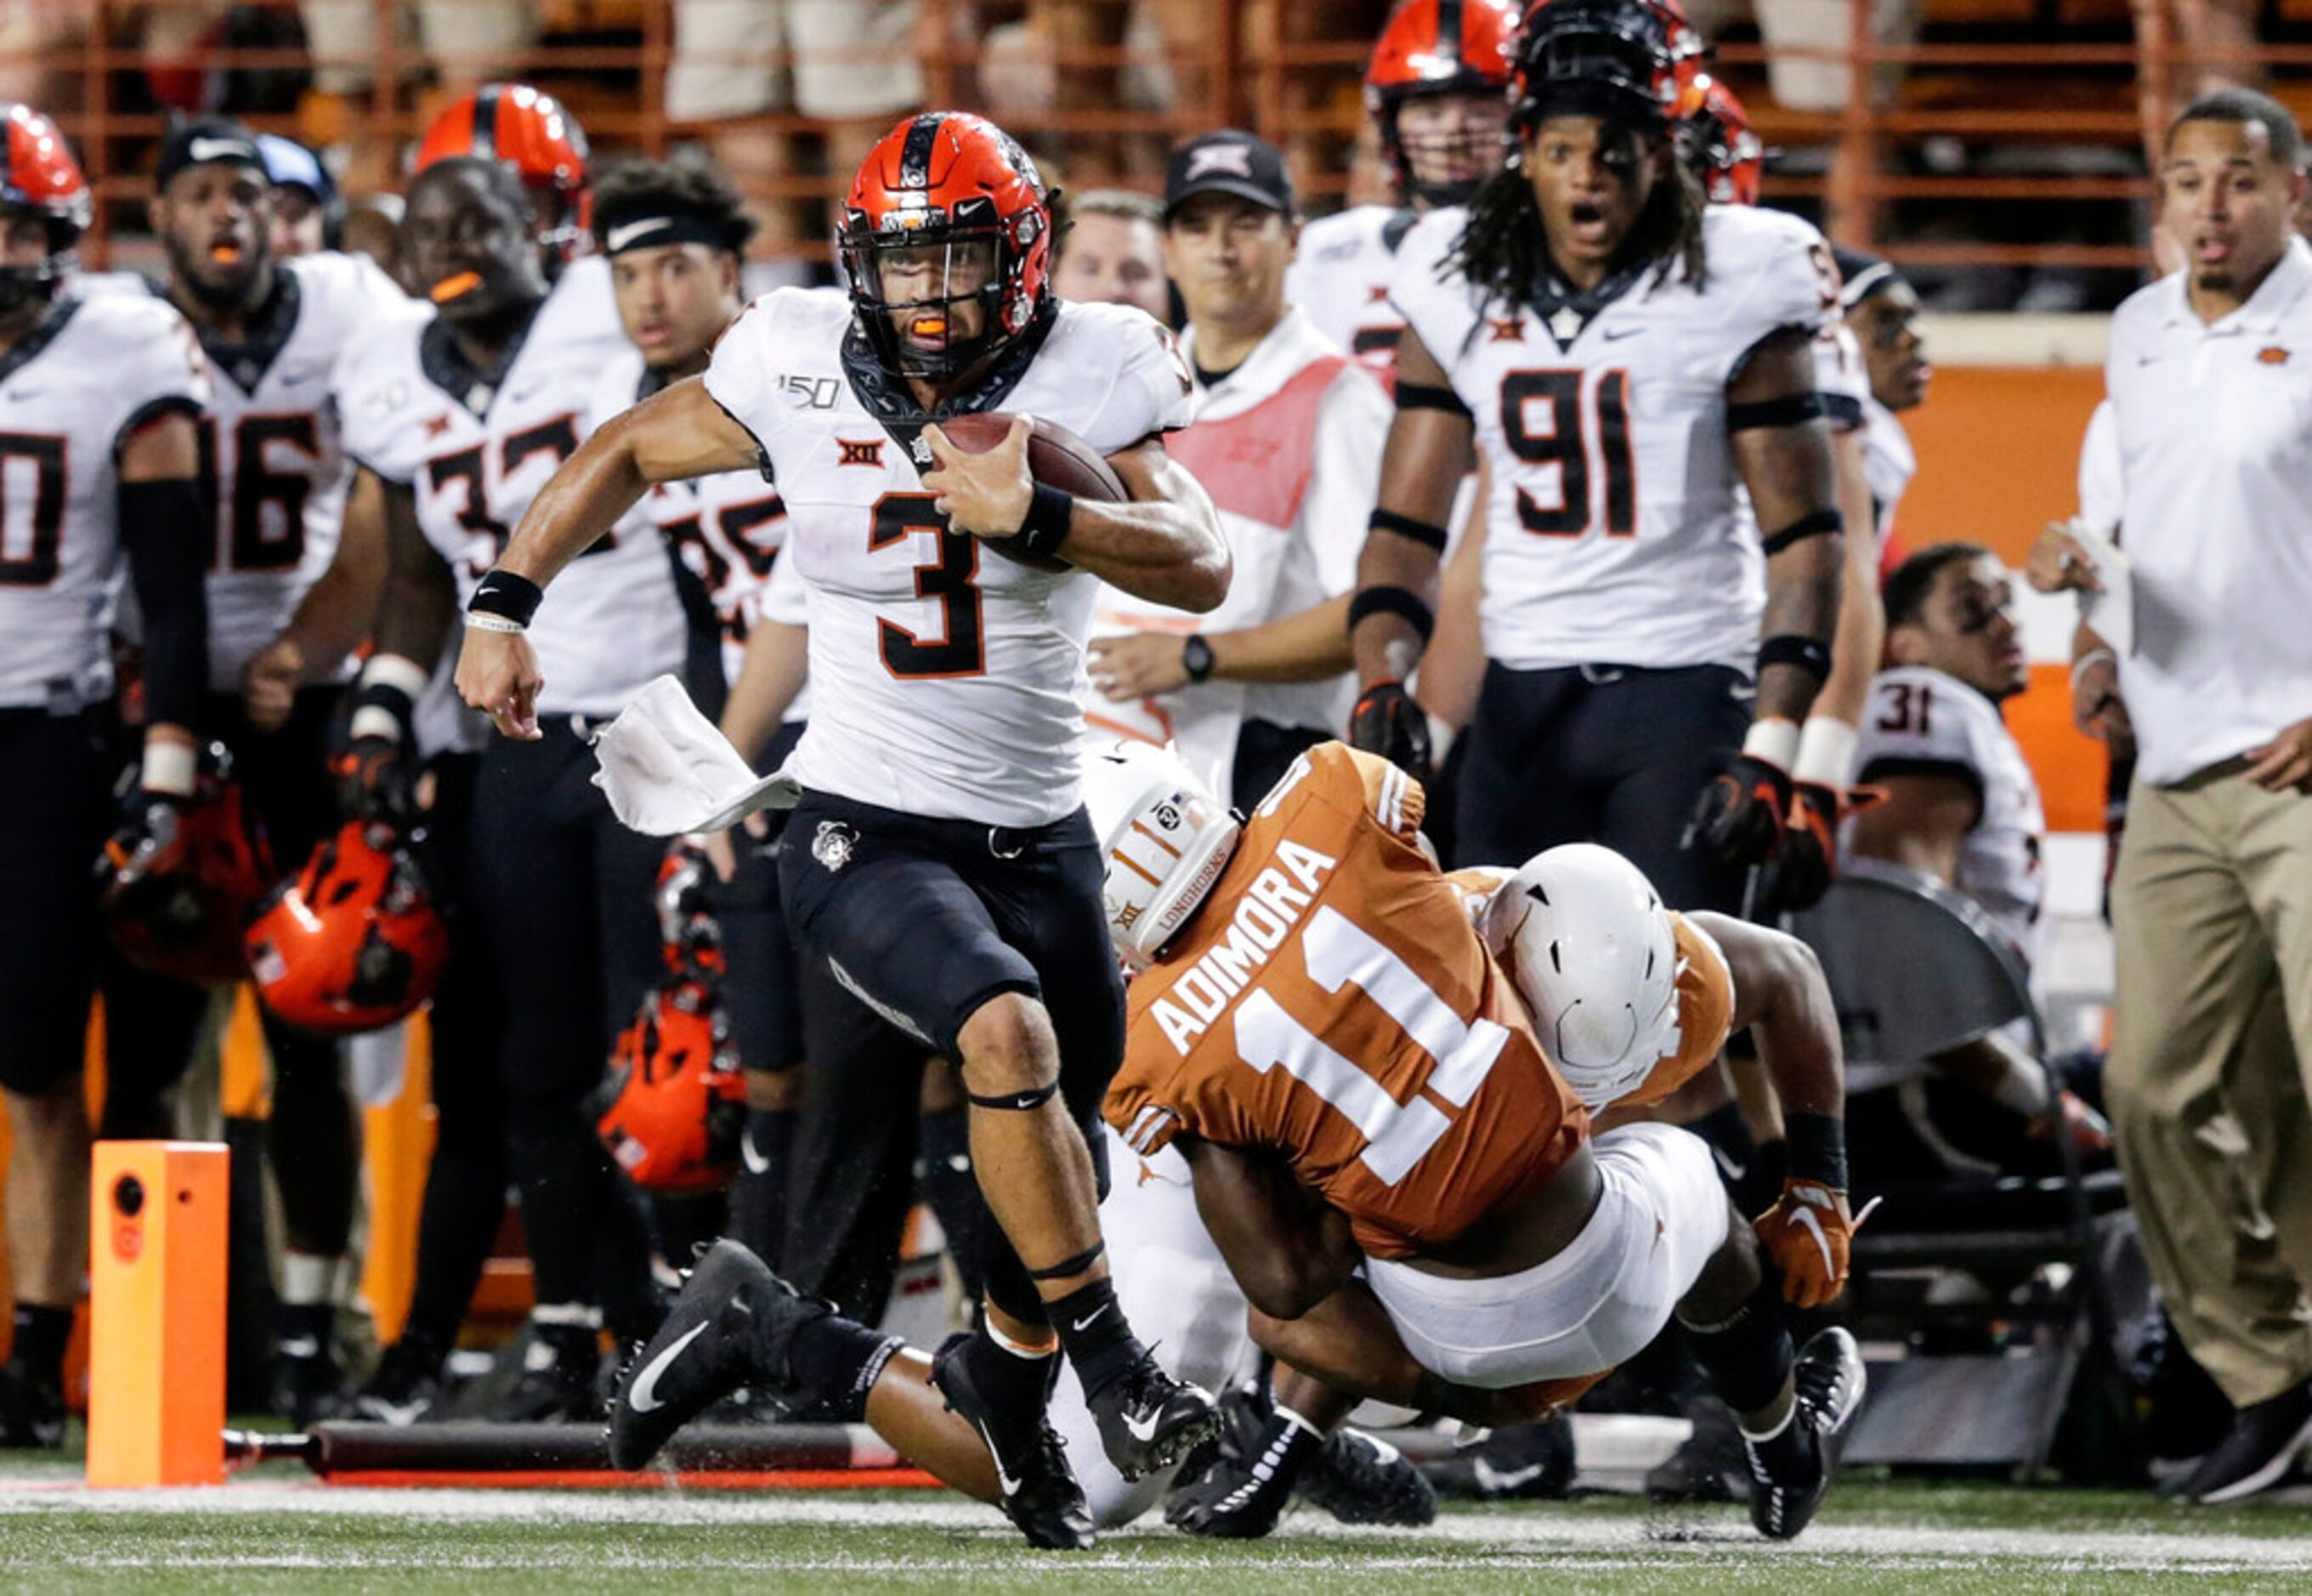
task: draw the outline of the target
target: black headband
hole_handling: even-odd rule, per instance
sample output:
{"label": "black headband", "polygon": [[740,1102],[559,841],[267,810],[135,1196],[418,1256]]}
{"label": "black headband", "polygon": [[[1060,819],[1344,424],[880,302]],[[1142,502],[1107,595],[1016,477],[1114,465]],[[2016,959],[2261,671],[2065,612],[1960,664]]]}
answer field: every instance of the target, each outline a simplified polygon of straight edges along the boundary
{"label": "black headband", "polygon": [[668,205],[642,207],[630,214],[605,217],[598,222],[603,254],[613,257],[632,250],[697,242],[720,250],[734,251],[740,247],[734,240],[737,225],[733,217],[698,209]]}

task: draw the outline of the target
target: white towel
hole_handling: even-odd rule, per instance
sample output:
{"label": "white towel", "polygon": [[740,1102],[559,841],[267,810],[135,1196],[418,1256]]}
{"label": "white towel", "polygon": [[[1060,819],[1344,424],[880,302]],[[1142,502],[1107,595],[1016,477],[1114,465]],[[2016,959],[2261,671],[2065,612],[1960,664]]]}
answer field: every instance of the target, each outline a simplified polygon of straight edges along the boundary
{"label": "white towel", "polygon": [[800,785],[782,771],[758,779],[720,731],[698,711],[675,676],[663,675],[650,682],[592,743],[600,768],[591,780],[606,792],[615,814],[626,826],[648,835],[667,836],[721,830],[763,808],[793,807],[800,796]]}

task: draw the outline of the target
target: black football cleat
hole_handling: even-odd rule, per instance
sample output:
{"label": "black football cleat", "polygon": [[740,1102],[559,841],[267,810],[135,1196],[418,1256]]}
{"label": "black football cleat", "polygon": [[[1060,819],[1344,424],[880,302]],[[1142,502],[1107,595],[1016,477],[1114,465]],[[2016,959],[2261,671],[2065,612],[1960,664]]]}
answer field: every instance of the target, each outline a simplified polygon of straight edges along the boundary
{"label": "black football cleat", "polygon": [[1851,1333],[1835,1325],[1815,1334],[1798,1353],[1795,1370],[1796,1395],[1790,1432],[1799,1442],[1799,1461],[1771,1463],[1758,1443],[1744,1437],[1752,1477],[1751,1515],[1755,1528],[1769,1539],[1789,1540],[1805,1530],[1826,1496],[1835,1468],[1843,1433],[1865,1393],[1867,1376],[1861,1353]]}
{"label": "black football cleat", "polygon": [[1570,1494],[1575,1473],[1575,1448],[1570,1417],[1560,1413],[1547,1419],[1494,1427],[1478,1444],[1462,1449],[1432,1465],[1426,1472],[1430,1483],[1442,1495],[1471,1500],[1546,1499],[1563,1500]]}
{"label": "black football cleat", "polygon": [[1274,1531],[1324,1445],[1324,1439],[1310,1428],[1272,1412],[1262,1414],[1258,1402],[1232,1391],[1222,1398],[1222,1426],[1217,1451],[1203,1471],[1177,1484],[1167,1504],[1166,1522],[1187,1533],[1213,1539],[1261,1539]]}
{"label": "black football cleat", "polygon": [[442,1360],[434,1349],[407,1337],[385,1347],[377,1367],[352,1399],[355,1417],[397,1427],[407,1427],[437,1415],[445,1399],[440,1374]]}
{"label": "black football cleat", "polygon": [[1065,1448],[1040,1403],[1033,1411],[1007,1411],[987,1397],[973,1376],[970,1351],[976,1337],[965,1332],[950,1338],[934,1356],[929,1380],[950,1408],[973,1426],[989,1450],[995,1467],[1003,1512],[1031,1545],[1044,1549],[1090,1550],[1095,1544],[1094,1525],[1082,1491],[1065,1458]]}
{"label": "black football cleat", "polygon": [[622,1376],[611,1406],[609,1442],[612,1467],[629,1470],[643,1468],[682,1426],[712,1405],[744,1386],[782,1391],[791,1381],[786,1354],[797,1328],[833,1312],[831,1304],[797,1294],[742,1244],[726,1238],[710,1247],[689,1273],[664,1321]]}
{"label": "black football cleat", "polygon": [[2312,1444],[2312,1383],[2304,1383],[2269,1400],[2239,1409],[2228,1431],[2183,1483],[2176,1495],[2202,1505],[2239,1501],[2282,1484],[2308,1444]]}
{"label": "black football cleat", "polygon": [[58,1450],[64,1445],[66,1422],[64,1396],[60,1383],[39,1377],[13,1357],[0,1368],[0,1449]]}
{"label": "black football cleat", "polygon": [[1108,1459],[1126,1480],[1135,1481],[1178,1461],[1219,1431],[1222,1418],[1213,1399],[1199,1387],[1172,1378],[1150,1354],[1144,1350],[1128,1372],[1086,1398]]}
{"label": "black football cleat", "polygon": [[1329,1435],[1302,1471],[1296,1487],[1299,1496],[1343,1523],[1423,1528],[1434,1521],[1438,1512],[1436,1493],[1420,1471],[1396,1446],[1362,1431],[1345,1427]]}

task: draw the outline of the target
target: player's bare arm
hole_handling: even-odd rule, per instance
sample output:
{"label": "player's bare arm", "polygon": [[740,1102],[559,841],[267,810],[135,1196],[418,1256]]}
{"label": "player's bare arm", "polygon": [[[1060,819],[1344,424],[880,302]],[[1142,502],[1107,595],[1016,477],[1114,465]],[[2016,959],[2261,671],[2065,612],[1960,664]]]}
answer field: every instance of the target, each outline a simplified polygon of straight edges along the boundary
{"label": "player's bare arm", "polygon": [[1262,1313],[1281,1320],[1295,1319],[1315,1308],[1348,1280],[1361,1256],[1351,1237],[1347,1218],[1308,1190],[1279,1159],[1264,1158],[1184,1134],[1174,1138],[1190,1167],[1200,1216],[1247,1297]]}
{"label": "player's bare arm", "polygon": [[[1286,616],[1239,631],[1204,634],[1213,660],[1207,677],[1224,681],[1287,683],[1330,680],[1351,666],[1346,620],[1350,598],[1344,595]],[[1112,701],[1125,702],[1176,689],[1191,681],[1185,657],[1187,634],[1169,632],[1140,632],[1092,640],[1088,648],[1092,684]]]}
{"label": "player's bare arm", "polygon": [[[1225,597],[1233,567],[1211,500],[1192,475],[1173,462],[1159,440],[1151,436],[1107,458],[1131,496],[1128,502],[1114,504],[1073,499],[1063,546],[1067,561],[1133,596],[1194,613],[1209,612]],[[970,454],[956,448],[935,424],[924,429],[936,463],[922,480],[954,528],[997,544],[1021,534],[1028,519],[1035,486],[1026,456],[1030,423],[1019,417],[1003,440],[983,454]]]}
{"label": "player's bare arm", "polygon": [[[652,484],[754,467],[759,453],[755,439],[710,397],[698,378],[685,379],[615,418],[592,433],[532,500],[495,571],[541,590],[569,563],[609,531]],[[465,702],[486,712],[504,735],[536,739],[535,702],[542,682],[534,650],[521,632],[473,624],[467,630],[455,682]]]}
{"label": "player's bare arm", "polygon": [[1445,533],[1458,485],[1475,462],[1474,426],[1466,412],[1407,400],[1450,392],[1449,378],[1417,335],[1408,327],[1398,346],[1397,409],[1386,442],[1374,520],[1360,556],[1356,587],[1362,604],[1351,634],[1359,686],[1407,680],[1426,649],[1427,632],[1418,621],[1397,609],[1373,607],[1366,594],[1396,591],[1409,594],[1434,617]]}
{"label": "player's bare arm", "polygon": [[1851,844],[1855,857],[1882,859],[1917,870],[1947,885],[1954,881],[1964,838],[1981,818],[1984,803],[1978,788],[1955,775],[1925,772],[1889,777],[1875,783],[1885,795],[1881,802],[1856,815]]}
{"label": "player's bare arm", "polygon": [[[1761,656],[1756,711],[1758,718],[1803,721],[1826,674],[1845,573],[1845,538],[1836,519],[1839,497],[1829,434],[1818,414],[1783,423],[1738,426],[1730,433],[1732,453],[1768,548],[1766,604],[1761,631],[1767,648],[1788,637],[1819,650],[1811,665]],[[1816,389],[1815,369],[1808,336],[1794,328],[1762,342],[1727,386],[1728,409],[1769,418],[1782,406],[1800,406]]]}
{"label": "player's bare arm", "polygon": [[302,598],[281,634],[250,658],[242,671],[243,702],[250,722],[261,729],[276,728],[288,719],[298,688],[328,679],[371,635],[378,615],[388,565],[383,484],[372,473],[359,471],[348,492],[338,542],[327,570]]}

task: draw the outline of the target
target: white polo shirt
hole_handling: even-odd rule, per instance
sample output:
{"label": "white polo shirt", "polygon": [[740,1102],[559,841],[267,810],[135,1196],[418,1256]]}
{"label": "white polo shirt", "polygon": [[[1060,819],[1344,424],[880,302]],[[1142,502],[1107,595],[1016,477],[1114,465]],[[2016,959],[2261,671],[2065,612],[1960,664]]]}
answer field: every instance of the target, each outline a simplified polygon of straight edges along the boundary
{"label": "white polo shirt", "polygon": [[2168,785],[2245,752],[2312,713],[2312,249],[2295,240],[2247,304],[2210,326],[2191,310],[2180,273],[2137,292],[2114,314],[2106,372],[2119,454],[2121,539],[2135,571],[2135,650],[2120,662],[2120,687],[2137,734],[2140,779]]}

